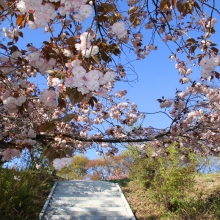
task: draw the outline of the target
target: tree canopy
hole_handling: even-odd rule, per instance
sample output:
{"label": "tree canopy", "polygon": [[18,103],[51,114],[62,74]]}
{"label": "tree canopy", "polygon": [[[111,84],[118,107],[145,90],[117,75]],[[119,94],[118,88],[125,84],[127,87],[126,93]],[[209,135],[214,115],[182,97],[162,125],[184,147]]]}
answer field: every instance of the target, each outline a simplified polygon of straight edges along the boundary
{"label": "tree canopy", "polygon": [[[76,152],[82,153],[91,148],[95,148],[97,152],[112,155],[118,152],[117,144],[126,143],[133,143],[145,149],[144,143],[150,141],[155,148],[155,154],[162,154],[166,146],[175,141],[180,146],[182,155],[187,155],[192,150],[203,155],[212,154],[218,154],[220,150],[219,127],[219,103],[220,99],[219,88],[210,86],[210,81],[220,76],[217,69],[220,64],[220,57],[218,48],[213,38],[217,30],[216,25],[220,13],[215,0],[131,0],[125,1],[79,0],[5,0],[0,0],[0,22],[3,27],[0,45],[0,145],[2,162],[10,161],[14,156],[19,156],[24,148],[31,150],[38,144],[44,147],[43,155],[47,157],[50,162],[55,161],[54,168],[70,164],[72,155]],[[148,113],[143,113],[138,110],[138,106],[125,98],[127,90],[115,91],[114,86],[120,81],[131,82],[129,71],[131,63],[123,64],[122,60],[128,51],[136,56],[136,59],[142,61],[153,51],[160,53],[157,44],[159,40],[166,44],[170,54],[169,58],[175,62],[175,67],[180,77],[180,83],[188,85],[187,89],[183,91],[177,89],[172,99],[164,97],[158,100],[161,109],[157,113],[164,114],[171,119],[170,127],[158,129],[151,126],[143,127],[143,121]],[[51,38],[42,42],[40,47],[35,46],[35,39],[26,38],[26,33],[43,27],[45,31]],[[47,82],[47,88],[43,88],[34,82],[34,77]],[[201,74],[201,79],[194,79],[192,73],[199,70]],[[22,38],[26,40],[27,44],[26,48],[22,48],[19,43]]]}
{"label": "tree canopy", "polygon": [[73,157],[73,162],[68,167],[64,167],[56,173],[58,174],[56,175],[63,177],[61,178],[70,179],[78,179],[80,180],[85,178],[83,177],[87,174],[87,170],[86,166],[89,161],[89,160],[86,156],[82,155],[77,155]]}

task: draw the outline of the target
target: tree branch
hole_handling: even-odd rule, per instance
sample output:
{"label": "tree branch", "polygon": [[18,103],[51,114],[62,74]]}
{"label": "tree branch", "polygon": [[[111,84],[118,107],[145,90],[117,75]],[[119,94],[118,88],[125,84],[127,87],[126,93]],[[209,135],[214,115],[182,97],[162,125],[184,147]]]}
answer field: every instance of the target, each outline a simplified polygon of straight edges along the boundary
{"label": "tree branch", "polygon": [[[144,142],[148,142],[152,140],[148,138],[134,139],[125,138],[117,139],[111,139],[93,138],[87,138],[87,139],[79,137],[80,136],[74,136],[63,134],[62,137],[65,138],[65,137],[68,138],[72,139],[72,140],[90,143],[92,142],[101,143],[103,142],[108,143],[127,143]],[[40,134],[36,136],[36,141],[40,141],[39,142],[47,140],[53,140],[55,136],[51,135],[42,135]],[[157,139],[169,134],[171,133],[169,132],[165,132],[167,133],[160,134],[155,136],[155,139]]]}

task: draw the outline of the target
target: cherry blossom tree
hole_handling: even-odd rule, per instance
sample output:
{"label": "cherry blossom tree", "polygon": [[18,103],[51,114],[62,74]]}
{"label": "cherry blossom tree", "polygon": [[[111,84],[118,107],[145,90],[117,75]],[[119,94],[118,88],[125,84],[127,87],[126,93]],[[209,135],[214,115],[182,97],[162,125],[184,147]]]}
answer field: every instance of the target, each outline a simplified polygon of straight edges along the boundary
{"label": "cherry blossom tree", "polygon": [[[217,19],[220,13],[214,0],[130,0],[122,2],[117,0],[106,1],[96,0],[0,0],[0,19],[4,39],[1,40],[0,47],[0,145],[2,162],[9,161],[15,156],[19,156],[24,148],[28,148],[31,152],[38,143],[44,148],[43,154],[58,167],[65,166],[72,162],[69,158],[76,152],[82,153],[94,147],[98,153],[113,155],[118,152],[117,144],[126,143],[132,143],[141,149],[146,149],[145,143],[150,141],[155,148],[155,155],[162,154],[170,143],[176,142],[185,156],[192,150],[203,155],[220,153],[219,126],[219,105],[220,99],[219,88],[210,87],[210,81],[219,77],[217,69],[220,64],[220,57],[218,47],[213,40]],[[124,63],[119,62],[128,51],[134,53],[138,62],[145,59],[153,51],[158,52],[157,40],[161,40],[170,51],[170,60],[175,61],[175,67],[180,77],[180,83],[189,85],[185,91],[177,90],[172,99],[164,98],[158,100],[161,110],[154,112],[164,114],[172,120],[169,128],[159,129],[142,126],[145,116],[149,114],[140,112],[136,104],[130,102],[125,98],[127,90],[114,91],[114,86],[119,81],[130,81]],[[27,39],[27,49],[20,48],[19,41],[25,37],[25,32],[44,27],[45,33],[50,35],[50,40],[44,40],[39,48]],[[33,83],[32,78],[44,78],[48,86],[44,89]],[[200,67],[201,75],[199,82],[192,78],[192,74],[195,70],[194,66]]]}

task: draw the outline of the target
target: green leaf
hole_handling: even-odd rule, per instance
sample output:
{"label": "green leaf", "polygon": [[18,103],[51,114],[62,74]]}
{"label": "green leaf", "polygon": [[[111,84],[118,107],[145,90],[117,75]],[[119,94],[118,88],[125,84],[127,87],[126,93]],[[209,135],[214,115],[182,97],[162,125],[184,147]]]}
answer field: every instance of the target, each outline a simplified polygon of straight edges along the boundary
{"label": "green leaf", "polygon": [[115,8],[114,4],[104,3],[102,3],[101,6],[107,10],[109,12],[115,12]]}
{"label": "green leaf", "polygon": [[101,23],[102,22],[107,22],[108,20],[108,16],[106,15],[100,15],[102,16],[97,16],[97,21]]}
{"label": "green leaf", "polygon": [[53,70],[47,70],[46,72],[49,74],[54,74],[56,72]]}
{"label": "green leaf", "polygon": [[84,94],[83,96],[81,92],[77,92],[79,91],[75,88],[67,88],[66,91],[67,96],[68,94],[69,99],[73,106],[74,105],[77,103],[81,102],[85,96]]}
{"label": "green leaf", "polygon": [[100,61],[98,57],[93,55],[92,57],[94,61],[98,64],[100,64]]}
{"label": "green leaf", "polygon": [[191,2],[186,2],[185,5],[186,8],[188,13],[193,14],[193,4],[189,3]]}
{"label": "green leaf", "polygon": [[43,123],[38,127],[38,131],[41,132],[47,132],[45,131],[49,132],[55,129],[56,128],[55,123],[55,121],[58,121],[58,119],[53,119],[52,121],[48,121]]}
{"label": "green leaf", "polygon": [[48,130],[51,126],[50,122],[46,122],[42,124],[41,124],[38,129],[40,132],[44,132]]}
{"label": "green leaf", "polygon": [[66,123],[71,121],[75,116],[75,114],[68,114],[64,116],[62,120],[62,121]]}
{"label": "green leaf", "polygon": [[184,7],[181,1],[178,1],[176,5],[179,12],[182,13],[184,9]]}
{"label": "green leaf", "polygon": [[129,15],[135,13],[139,11],[139,7],[135,6],[131,7],[128,11],[128,13]]}

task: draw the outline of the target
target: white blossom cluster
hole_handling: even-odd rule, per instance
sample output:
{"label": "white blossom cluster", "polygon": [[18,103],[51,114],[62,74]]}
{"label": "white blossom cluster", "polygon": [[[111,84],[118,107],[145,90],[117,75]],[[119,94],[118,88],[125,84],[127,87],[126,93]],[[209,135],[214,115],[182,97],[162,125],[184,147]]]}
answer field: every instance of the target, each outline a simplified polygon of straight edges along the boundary
{"label": "white blossom cluster", "polygon": [[65,167],[68,166],[73,163],[73,160],[74,159],[65,157],[60,159],[58,158],[57,157],[54,161],[53,159],[53,165],[56,170],[60,170]]}
{"label": "white blossom cluster", "polygon": [[[30,29],[36,29],[41,27],[45,27],[48,22],[50,22],[50,20],[55,18],[57,14],[55,8],[55,6],[51,3],[54,2],[58,2],[58,0],[49,0],[50,3],[48,3],[42,4],[42,1],[30,0],[20,0],[16,5],[18,10],[23,13],[33,12],[34,21],[29,20],[28,23]],[[92,7],[89,5],[85,3],[88,1],[84,0],[79,1],[77,0],[61,0],[61,6],[59,12],[62,15],[68,15],[73,12],[74,12],[73,19],[78,22],[81,22],[92,14]]]}
{"label": "white blossom cluster", "polygon": [[59,97],[59,93],[57,91],[44,89],[45,90],[41,93],[40,97],[40,101],[44,103],[46,105],[44,106],[52,107],[56,107],[57,105],[57,101],[55,100]]}
{"label": "white blossom cluster", "polygon": [[[33,12],[34,21],[29,20],[28,23],[30,29],[36,29],[41,27],[45,27],[48,22],[50,22],[50,20],[55,18],[57,14],[55,8],[55,6],[51,3],[46,3],[42,5],[42,1],[30,0],[20,0],[16,5],[18,10],[23,13]],[[92,14],[92,8],[90,5],[86,4],[87,0],[61,0],[61,6],[59,12],[62,15],[68,15],[73,12],[74,12],[73,19],[78,22],[81,22],[87,18]],[[58,0],[49,0],[49,2],[58,2]],[[7,34],[10,36],[12,35]]]}
{"label": "white blossom cluster", "polygon": [[90,34],[92,33],[85,32],[80,35],[80,37],[81,43],[77,43],[76,42],[75,47],[78,51],[82,51],[81,52],[84,57],[89,58],[91,56],[96,55],[99,51],[99,47],[95,45],[91,45],[91,40],[94,39],[95,35]]}
{"label": "white blossom cluster", "polygon": [[170,99],[166,99],[165,101],[160,103],[160,108],[166,108],[171,107],[172,103],[173,103]]}
{"label": "white blossom cluster", "polygon": [[212,75],[213,71],[215,71],[215,69],[219,64],[220,66],[220,55],[217,55],[219,56],[209,58],[207,57],[206,57],[201,60],[199,64],[199,65],[204,68],[203,69],[201,73],[201,76],[205,79],[206,79],[210,76]]}
{"label": "white blossom cluster", "polygon": [[73,62],[65,64],[72,73],[74,75],[65,79],[65,86],[68,87],[73,88],[77,88],[77,90],[83,94],[86,94],[92,91],[97,90],[100,86],[113,81],[115,77],[115,73],[111,71],[109,71],[104,74],[101,71],[97,70],[91,70],[88,72],[80,65],[82,61],[76,60],[73,61]]}
{"label": "white blossom cluster", "polygon": [[48,61],[46,59],[42,58],[40,53],[38,52],[34,52],[27,55],[27,60],[28,60],[30,65],[34,66],[34,67],[39,69],[39,71],[41,74],[45,74],[46,71],[51,69],[55,66],[56,62],[57,61],[53,58],[49,58],[51,59]]}
{"label": "white blossom cluster", "polygon": [[6,96],[2,95],[1,98],[3,101],[5,111],[6,110],[10,113],[14,113],[18,111],[18,107],[22,105],[26,100],[26,97],[24,96],[20,96],[17,98],[10,96]]}
{"label": "white blossom cluster", "polygon": [[117,22],[112,25],[112,32],[120,39],[126,36],[127,34],[127,29],[125,27],[124,22],[119,21],[121,22]]}
{"label": "white blossom cluster", "polygon": [[[73,17],[76,21],[81,22],[85,19],[89,17],[92,13],[92,8],[91,6],[86,4],[87,2],[87,0],[61,0],[61,4],[60,13],[62,15],[68,15],[74,11],[75,12],[79,12],[79,14],[77,14],[75,13]],[[50,2],[56,2],[59,0],[50,0]]]}
{"label": "white blossom cluster", "polygon": [[55,18],[56,17],[56,13],[54,5],[50,3],[46,3],[43,5],[42,6],[42,1],[30,0],[22,0],[24,1],[20,1],[16,4],[19,11],[23,13],[26,13],[30,11],[34,11],[33,12],[34,21],[29,20],[28,23],[30,29],[36,29],[42,27],[44,27],[50,20]]}
{"label": "white blossom cluster", "polygon": [[36,132],[31,128],[27,129],[27,128],[23,130],[22,133],[22,137],[27,138],[36,138]]}
{"label": "white blossom cluster", "polygon": [[[19,79],[21,80],[16,81],[10,78],[7,79],[9,80],[5,80],[2,82],[0,82],[0,89],[4,90],[0,93],[0,99],[2,100],[4,109],[10,113],[17,113],[19,108],[20,107],[21,107],[23,103],[27,100],[27,98],[24,94],[25,89],[27,93],[28,92],[32,92],[34,87],[33,84],[32,84],[24,79]],[[8,87],[12,87],[14,91],[19,90],[20,90],[19,94],[18,96],[18,92],[15,96],[11,91],[7,90]]]}

